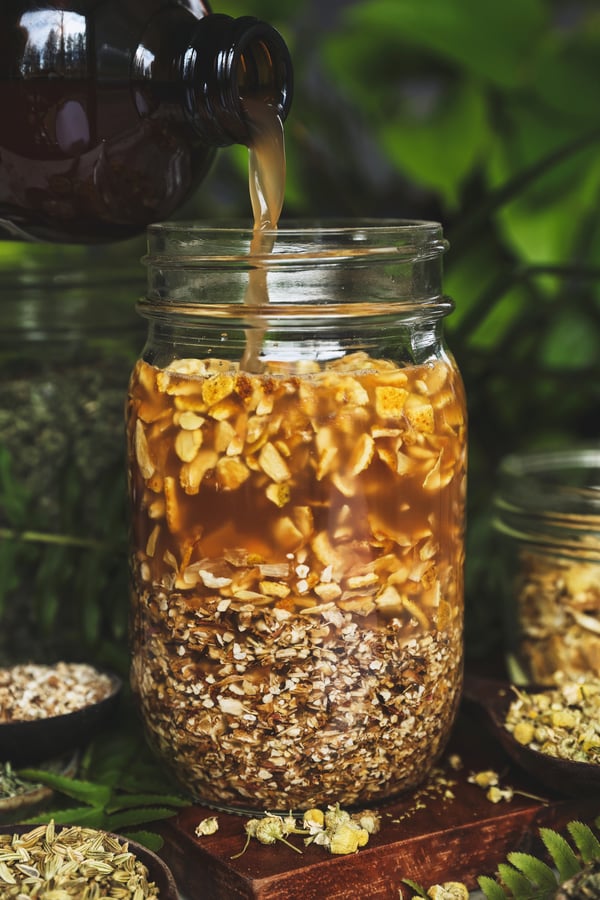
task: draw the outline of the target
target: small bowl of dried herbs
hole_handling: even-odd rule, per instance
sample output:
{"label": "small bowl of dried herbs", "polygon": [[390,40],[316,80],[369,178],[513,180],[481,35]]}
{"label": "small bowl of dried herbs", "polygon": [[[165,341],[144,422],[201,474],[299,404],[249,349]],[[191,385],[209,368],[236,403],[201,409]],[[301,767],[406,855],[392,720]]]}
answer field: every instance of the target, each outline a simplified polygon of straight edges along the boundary
{"label": "small bowl of dried herbs", "polygon": [[537,780],[557,793],[574,797],[592,793],[600,793],[600,679],[590,676],[574,681],[560,681],[550,686],[529,685],[517,686],[504,682],[468,676],[465,680],[464,693],[465,699],[476,704],[485,711],[488,723],[510,757]]}
{"label": "small bowl of dried herbs", "polygon": [[59,662],[53,665],[26,663],[0,668],[0,761],[10,761],[13,766],[21,766],[56,757],[86,744],[107,722],[116,710],[123,682],[117,676],[103,672],[85,663]]}
{"label": "small bowl of dried herbs", "polygon": [[[11,762],[0,762],[0,825],[17,820],[21,821],[46,807],[54,795],[53,789],[46,785],[28,780],[15,770]],[[74,777],[77,771],[79,759],[79,753],[67,755],[40,763],[39,768],[45,772],[66,777]]]}
{"label": "small bowl of dried herbs", "polygon": [[82,826],[57,826],[52,822],[42,825],[12,825],[0,827],[0,852],[3,900],[25,896],[39,897],[50,896],[90,898],[130,896],[136,900],[178,900],[178,892],[172,873],[160,857],[140,844],[116,834]]}

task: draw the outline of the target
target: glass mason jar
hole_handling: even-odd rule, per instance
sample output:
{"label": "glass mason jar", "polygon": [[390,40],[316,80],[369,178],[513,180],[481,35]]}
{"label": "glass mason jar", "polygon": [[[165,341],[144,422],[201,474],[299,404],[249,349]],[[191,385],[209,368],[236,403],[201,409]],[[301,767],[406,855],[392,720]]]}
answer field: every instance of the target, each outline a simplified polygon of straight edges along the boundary
{"label": "glass mason jar", "polygon": [[131,368],[143,342],[143,331],[131,298],[144,289],[137,262],[139,251],[129,260],[107,248],[53,247],[41,244],[3,243],[0,248],[0,616],[0,666],[24,661],[53,662],[58,658],[91,658],[104,646],[119,642],[124,657],[127,651],[127,610],[123,611],[122,595],[127,595],[127,523],[123,461],[123,395]]}
{"label": "glass mason jar", "polygon": [[139,309],[149,322],[148,340],[131,378],[128,403],[128,436],[133,548],[132,682],[151,743],[186,788],[201,801],[220,808],[281,811],[328,803],[360,805],[388,799],[421,782],[443,750],[455,715],[462,679],[465,462],[465,399],[460,375],[442,339],[442,322],[453,306],[442,294],[441,260],[446,244],[436,223],[385,221],[313,227],[291,225],[271,235],[266,252],[255,252],[252,231],[181,224],[152,226],[149,231],[148,292]]}
{"label": "glass mason jar", "polygon": [[505,608],[507,662],[511,677],[518,682],[554,683],[558,675],[574,680],[589,674],[600,676],[600,446],[508,456],[501,464],[495,507],[494,524],[499,535],[504,577],[500,586]]}

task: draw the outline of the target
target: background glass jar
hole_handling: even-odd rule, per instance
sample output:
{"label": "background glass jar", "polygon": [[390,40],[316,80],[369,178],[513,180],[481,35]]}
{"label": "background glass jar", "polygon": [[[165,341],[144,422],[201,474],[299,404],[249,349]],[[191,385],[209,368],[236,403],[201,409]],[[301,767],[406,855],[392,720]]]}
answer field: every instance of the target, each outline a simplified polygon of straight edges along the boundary
{"label": "background glass jar", "polygon": [[568,678],[579,678],[587,674],[600,675],[600,446],[508,456],[501,465],[499,489],[495,501],[495,526],[501,537],[502,577],[501,590],[504,601],[509,675],[517,682],[552,683],[559,672]]}
{"label": "background glass jar", "polygon": [[117,650],[126,665],[127,637],[127,518],[124,471],[123,397],[131,367],[143,343],[143,329],[131,299],[144,288],[138,265],[139,250],[131,258],[127,250],[34,244],[4,243],[0,255],[0,641],[0,666],[27,660],[52,663],[58,658],[85,659],[114,663]]}
{"label": "background glass jar", "polygon": [[148,342],[130,380],[128,427],[133,548],[132,682],[151,743],[183,784],[201,801],[226,808],[290,810],[323,803],[364,804],[386,799],[420,783],[437,759],[449,735],[461,689],[463,609],[463,525],[465,482],[465,403],[460,375],[442,339],[442,319],[453,307],[441,292],[441,257],[446,245],[436,223],[380,222],[280,229],[257,254],[252,232],[180,224],[149,229],[148,292],[139,309],[149,324]]}

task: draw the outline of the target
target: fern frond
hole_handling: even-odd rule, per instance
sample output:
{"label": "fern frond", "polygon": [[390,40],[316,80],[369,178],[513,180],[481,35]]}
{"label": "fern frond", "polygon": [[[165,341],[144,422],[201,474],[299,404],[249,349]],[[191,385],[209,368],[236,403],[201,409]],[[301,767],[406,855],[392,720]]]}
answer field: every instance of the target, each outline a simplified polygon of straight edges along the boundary
{"label": "fern frond", "polygon": [[540,836],[546,848],[550,854],[559,874],[559,878],[562,883],[572,877],[580,871],[581,865],[575,853],[565,838],[553,830],[546,828],[540,828]]}
{"label": "fern frond", "polygon": [[556,891],[558,885],[555,873],[546,863],[530,854],[519,852],[512,852],[507,855],[508,862],[526,876],[532,884],[545,891]]}
{"label": "fern frond", "polygon": [[480,876],[478,879],[478,884],[482,892],[487,899],[488,900],[508,900],[508,896],[501,886],[492,878],[487,876]]}
{"label": "fern frond", "polygon": [[579,821],[573,821],[567,824],[567,826],[569,832],[585,864],[595,860],[600,860],[600,842],[589,826]]}
{"label": "fern frond", "polygon": [[528,900],[534,896],[534,890],[531,881],[524,875],[512,866],[505,863],[500,863],[497,870],[500,880],[508,889],[514,897],[520,900]]}

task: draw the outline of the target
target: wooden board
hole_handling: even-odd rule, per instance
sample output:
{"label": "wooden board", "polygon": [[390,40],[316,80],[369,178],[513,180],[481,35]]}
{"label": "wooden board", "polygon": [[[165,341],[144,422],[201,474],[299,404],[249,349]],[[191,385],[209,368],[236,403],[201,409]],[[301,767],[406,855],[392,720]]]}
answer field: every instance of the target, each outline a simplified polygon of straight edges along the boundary
{"label": "wooden board", "polygon": [[[171,867],[183,894],[190,900],[385,900],[398,900],[403,878],[408,878],[427,886],[447,880],[462,880],[471,888],[476,887],[476,875],[491,874],[512,850],[541,851],[538,834],[539,825],[561,829],[575,817],[591,824],[600,813],[600,796],[573,800],[553,794],[513,767],[501,748],[493,742],[479,719],[462,710],[449,747],[440,765],[445,780],[456,782],[449,787],[454,797],[442,796],[448,788],[430,781],[416,792],[379,809],[383,827],[360,852],[349,856],[333,856],[319,846],[304,847],[300,836],[291,839],[303,850],[301,856],[280,843],[268,847],[253,840],[243,857],[232,859],[244,846],[243,817],[217,812],[219,829],[214,835],[196,838],[193,831],[202,819],[215,814],[214,810],[199,806],[187,808],[160,826],[165,842],[161,855]],[[516,794],[511,802],[491,803],[481,788],[467,781],[470,773],[491,769],[501,774],[501,784],[542,799]],[[451,754],[459,754],[463,764],[457,772],[447,762]]]}

